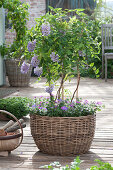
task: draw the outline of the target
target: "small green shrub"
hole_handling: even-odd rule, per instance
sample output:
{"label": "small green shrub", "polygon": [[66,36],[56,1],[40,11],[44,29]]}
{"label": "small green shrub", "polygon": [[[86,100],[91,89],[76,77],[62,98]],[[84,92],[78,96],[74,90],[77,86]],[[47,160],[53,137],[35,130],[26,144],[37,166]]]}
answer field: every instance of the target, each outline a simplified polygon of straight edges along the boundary
{"label": "small green shrub", "polygon": [[93,166],[88,170],[113,170],[113,168],[110,163],[105,163],[99,160],[95,160],[97,163],[98,161],[99,167],[97,166]]}
{"label": "small green shrub", "polygon": [[[74,162],[71,162],[71,165],[67,165],[63,167],[62,168],[59,162],[55,162],[48,164],[50,165],[45,165],[39,168],[43,168],[51,170],[80,170],[80,164],[82,161],[78,158],[80,157],[76,157],[76,159],[74,159]],[[85,170],[113,170],[113,166],[112,168],[111,164],[107,163],[105,163],[99,160],[95,160],[97,163],[98,161],[99,167],[97,166],[92,166],[88,169]]]}
{"label": "small green shrub", "polygon": [[68,165],[67,165],[63,167],[61,167],[61,164],[59,162],[55,162],[51,163],[48,165],[41,166],[40,168],[43,168],[51,170],[80,170],[80,165],[81,161],[77,155],[76,160],[75,158],[73,163],[72,161],[70,166]]}
{"label": "small green shrub", "polygon": [[27,115],[29,112],[29,107],[28,107],[30,102],[32,102],[32,100],[25,97],[8,97],[10,98],[0,99],[0,110],[5,110],[11,113],[19,119],[20,118]]}

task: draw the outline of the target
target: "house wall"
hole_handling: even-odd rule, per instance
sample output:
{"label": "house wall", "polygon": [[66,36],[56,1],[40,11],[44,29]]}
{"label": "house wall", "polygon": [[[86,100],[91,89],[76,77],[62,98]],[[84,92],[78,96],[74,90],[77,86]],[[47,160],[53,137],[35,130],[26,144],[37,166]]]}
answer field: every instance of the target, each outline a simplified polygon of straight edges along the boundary
{"label": "house wall", "polygon": [[35,25],[36,21],[35,23],[35,18],[37,18],[45,14],[46,10],[46,0],[26,0],[30,5],[29,11],[30,15],[29,18],[28,27],[30,28]]}
{"label": "house wall", "polygon": [[[45,14],[46,10],[46,0],[21,0],[22,2],[26,2],[30,5],[29,12],[29,22],[28,20],[27,25],[29,29],[33,27],[34,26],[36,22],[35,23],[35,18],[41,17],[40,16]],[[13,41],[13,38],[14,40],[16,34],[14,33],[16,32],[11,32],[11,31],[9,28],[7,31],[6,29],[5,37],[6,43],[10,45]]]}
{"label": "house wall", "polygon": [[[3,8],[0,8],[0,44],[1,46],[4,42],[4,37],[5,33],[4,35],[5,31],[4,33],[5,28],[5,24],[4,19],[5,21],[5,17],[4,13],[5,15],[4,10]],[[4,68],[4,64],[3,59],[0,53],[0,86],[4,84],[5,82],[4,76],[5,76]]]}

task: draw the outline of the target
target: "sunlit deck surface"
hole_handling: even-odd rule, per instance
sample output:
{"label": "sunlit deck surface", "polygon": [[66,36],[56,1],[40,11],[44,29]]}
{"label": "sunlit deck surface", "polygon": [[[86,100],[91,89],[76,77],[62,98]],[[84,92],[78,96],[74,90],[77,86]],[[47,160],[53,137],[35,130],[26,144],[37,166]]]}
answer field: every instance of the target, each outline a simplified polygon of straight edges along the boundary
{"label": "sunlit deck surface", "polygon": [[[113,80],[108,80],[108,82],[103,81],[105,80],[99,79],[100,80],[85,78],[81,78],[81,81],[79,89],[79,97],[83,98],[84,99],[96,101],[100,101],[105,105],[105,109],[104,109],[100,112],[97,113],[96,120],[96,130],[94,139],[91,148],[88,153],[81,155],[80,154],[80,159],[84,161],[81,164],[81,170],[84,170],[92,165],[96,165],[98,164],[94,162],[95,159],[99,159],[103,161],[111,163],[113,167]],[[22,144],[7,157],[0,157],[0,169],[12,169],[22,170],[33,169],[40,169],[39,167],[43,165],[48,164],[51,162],[58,161],[63,165],[69,164],[76,156],[76,155],[69,157],[53,156],[41,153],[36,146],[33,139],[31,135],[29,123],[29,115],[25,120],[27,124],[27,126],[24,130],[24,138]],[[40,82],[36,83],[34,82],[38,79],[34,76],[31,80],[30,87],[24,88],[15,88],[16,90],[17,91],[9,96],[24,96],[32,98],[35,96],[46,96],[45,90],[45,79],[42,79]],[[66,82],[66,88],[71,90],[72,92],[76,86],[76,79],[74,79],[70,82]],[[6,86],[4,87],[0,87],[0,91],[4,88],[9,89],[12,87]],[[0,121],[0,126],[1,126],[7,122]]]}

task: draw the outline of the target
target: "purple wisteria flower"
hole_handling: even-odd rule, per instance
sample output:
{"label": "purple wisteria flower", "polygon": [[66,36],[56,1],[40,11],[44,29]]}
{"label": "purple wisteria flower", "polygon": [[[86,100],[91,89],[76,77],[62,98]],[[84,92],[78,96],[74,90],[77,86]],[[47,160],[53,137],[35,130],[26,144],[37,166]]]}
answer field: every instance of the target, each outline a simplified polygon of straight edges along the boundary
{"label": "purple wisteria flower", "polygon": [[68,107],[64,106],[62,106],[61,109],[65,111],[69,110],[68,109]]}
{"label": "purple wisteria flower", "polygon": [[50,55],[52,61],[54,62],[58,62],[59,61],[59,57],[57,53],[56,55],[55,52],[52,52]]}
{"label": "purple wisteria flower", "polygon": [[33,67],[37,67],[39,65],[40,61],[39,59],[38,61],[38,56],[34,56],[33,58],[32,56],[31,63]]}
{"label": "purple wisteria flower", "polygon": [[39,78],[42,73],[42,68],[37,66],[38,67],[34,68],[34,74],[38,76]]}
{"label": "purple wisteria flower", "polygon": [[48,23],[43,23],[41,27],[42,31],[42,35],[44,36],[48,36],[50,33],[50,24]]}
{"label": "purple wisteria flower", "polygon": [[30,67],[30,64],[29,64],[24,61],[21,66],[21,73],[23,74],[27,74],[28,71]]}
{"label": "purple wisteria flower", "polygon": [[36,40],[35,39],[32,43],[30,40],[27,47],[29,52],[33,52],[35,48],[36,44]]}
{"label": "purple wisteria flower", "polygon": [[51,94],[54,88],[54,85],[49,86],[51,87],[46,87],[46,92],[50,94],[50,92]]}

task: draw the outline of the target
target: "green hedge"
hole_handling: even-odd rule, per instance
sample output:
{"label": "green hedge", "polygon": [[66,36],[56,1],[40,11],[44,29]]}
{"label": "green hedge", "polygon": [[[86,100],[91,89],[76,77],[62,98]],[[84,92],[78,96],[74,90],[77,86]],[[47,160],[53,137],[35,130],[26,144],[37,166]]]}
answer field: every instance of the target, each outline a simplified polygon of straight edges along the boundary
{"label": "green hedge", "polygon": [[33,101],[32,100],[25,97],[10,97],[8,98],[0,99],[0,110],[5,110],[11,113],[19,119],[19,118],[23,118],[22,117],[27,115],[28,113],[29,115],[29,103]]}

